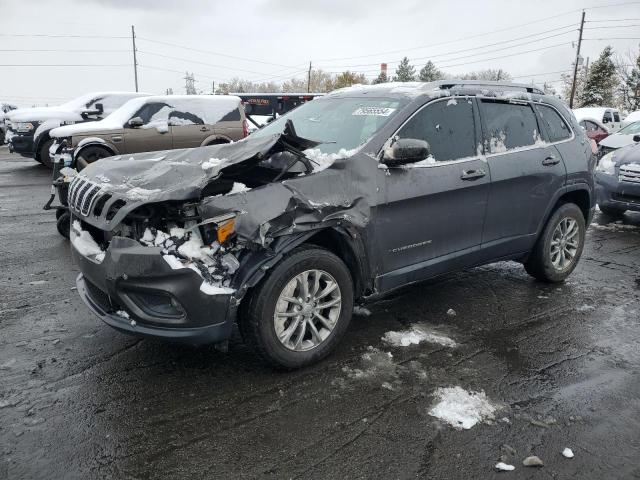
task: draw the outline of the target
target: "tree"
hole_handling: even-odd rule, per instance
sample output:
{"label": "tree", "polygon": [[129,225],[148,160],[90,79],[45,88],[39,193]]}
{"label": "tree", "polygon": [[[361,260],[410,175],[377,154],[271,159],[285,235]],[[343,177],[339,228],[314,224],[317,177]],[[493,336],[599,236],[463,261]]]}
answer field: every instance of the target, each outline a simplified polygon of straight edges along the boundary
{"label": "tree", "polygon": [[428,61],[420,71],[419,74],[419,80],[426,82],[436,81],[442,79],[444,76],[442,72],[438,69],[432,61]]}
{"label": "tree", "polygon": [[557,96],[557,92],[555,88],[554,88],[552,84],[545,82],[544,82],[543,86],[543,90],[545,94],[555,96]]}
{"label": "tree", "polygon": [[[568,104],[570,103],[570,98],[573,81],[573,74],[566,73],[560,75],[563,82],[561,95],[563,100]],[[580,99],[582,95],[586,81],[586,70],[582,68],[577,71],[576,88],[574,98],[578,100],[575,102],[576,106],[580,104]]]}
{"label": "tree", "polygon": [[400,82],[409,82],[415,80],[415,68],[409,63],[409,59],[405,56],[401,61],[399,65],[396,70],[396,75],[394,80]]}
{"label": "tree", "polygon": [[611,46],[606,46],[599,57],[591,66],[580,100],[581,106],[609,106],[613,104],[614,98],[614,90],[617,84],[616,69],[612,59],[613,51]]}
{"label": "tree", "polygon": [[389,80],[385,71],[381,71],[377,78],[373,80],[372,84],[379,84],[388,82]]}
{"label": "tree", "polygon": [[634,53],[630,51],[624,56],[617,56],[614,62],[618,73],[619,81],[617,91],[618,103],[617,101],[616,106],[633,111],[640,109],[640,52]]}
{"label": "tree", "polygon": [[511,81],[512,79],[511,75],[507,72],[501,69],[487,69],[483,70],[477,71],[461,75],[458,78],[465,80],[476,80],[499,81]]}
{"label": "tree", "polygon": [[367,80],[364,74],[361,74],[349,71],[345,71],[336,76],[333,80],[331,90],[347,87],[358,84],[368,84]]}

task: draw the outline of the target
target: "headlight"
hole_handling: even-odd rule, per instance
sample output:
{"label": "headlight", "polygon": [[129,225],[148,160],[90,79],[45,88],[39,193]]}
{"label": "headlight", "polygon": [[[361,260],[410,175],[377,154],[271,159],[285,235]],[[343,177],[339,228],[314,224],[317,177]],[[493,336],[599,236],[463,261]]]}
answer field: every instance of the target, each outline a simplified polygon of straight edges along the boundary
{"label": "headlight", "polygon": [[12,123],[11,127],[14,131],[22,133],[26,133],[31,131],[34,129],[34,125],[32,123],[28,122],[15,122],[17,123]]}
{"label": "headlight", "polygon": [[221,245],[234,236],[235,232],[236,213],[229,213],[208,219],[200,224],[204,239],[207,244],[213,243],[213,241],[217,241]]}
{"label": "headlight", "polygon": [[602,157],[596,168],[597,171],[610,175],[615,175],[615,161],[614,156],[615,152],[610,152]]}

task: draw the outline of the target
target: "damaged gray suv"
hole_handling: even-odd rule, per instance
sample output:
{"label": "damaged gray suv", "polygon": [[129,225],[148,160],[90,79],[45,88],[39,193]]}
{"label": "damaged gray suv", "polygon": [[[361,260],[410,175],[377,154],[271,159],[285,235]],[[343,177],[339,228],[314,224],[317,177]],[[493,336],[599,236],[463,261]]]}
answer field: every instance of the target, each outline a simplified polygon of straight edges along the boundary
{"label": "damaged gray suv", "polygon": [[339,90],[305,104],[235,144],[111,157],[90,165],[73,179],[69,193],[72,251],[81,272],[77,279],[78,291],[89,308],[111,326],[125,333],[191,343],[225,343],[236,323],[243,338],[269,364],[282,368],[297,368],[325,358],[346,332],[354,304],[375,299],[397,288],[448,272],[502,260],[518,260],[534,278],[549,282],[561,282],[574,270],[583,250],[585,231],[594,211],[594,158],[587,138],[566,105],[530,86],[481,82],[450,82],[365,85]]}

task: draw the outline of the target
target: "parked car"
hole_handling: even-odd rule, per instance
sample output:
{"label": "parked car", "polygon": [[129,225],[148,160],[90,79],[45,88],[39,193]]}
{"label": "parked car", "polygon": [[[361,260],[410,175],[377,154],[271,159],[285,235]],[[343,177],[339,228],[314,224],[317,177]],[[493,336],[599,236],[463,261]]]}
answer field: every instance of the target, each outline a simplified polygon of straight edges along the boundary
{"label": "parked car", "polygon": [[0,145],[3,145],[5,143],[7,128],[7,114],[11,111],[17,109],[17,106],[11,103],[5,102],[0,102]]}
{"label": "parked car", "polygon": [[609,136],[602,141],[599,146],[599,153],[600,157],[612,151],[630,144],[638,142],[640,137],[640,121],[628,125],[617,132]]}
{"label": "parked car", "polygon": [[583,119],[579,121],[579,125],[584,129],[588,137],[589,138],[595,141],[597,145],[604,139],[609,136],[609,132],[607,128],[600,122],[594,118],[588,119]]}
{"label": "parked car", "polygon": [[244,340],[269,364],[283,368],[298,368],[326,357],[345,333],[355,304],[378,298],[401,286],[453,271],[501,260],[521,261],[529,274],[542,281],[561,282],[574,270],[583,250],[585,231],[595,208],[593,169],[595,162],[587,137],[563,102],[527,85],[454,80],[429,83],[395,83],[341,89],[297,107],[236,144],[107,158],[88,166],[71,181],[69,193],[72,254],[81,271],[77,279],[78,291],[87,306],[113,328],[131,334],[191,343],[226,342],[236,321]]}
{"label": "parked car", "polygon": [[640,120],[640,110],[629,113],[622,121],[622,127],[624,127],[632,123],[639,122]]}
{"label": "parked car", "polygon": [[59,233],[68,238],[70,229],[70,217],[67,206],[67,187],[72,178],[67,175],[60,175],[64,167],[80,171],[95,161],[115,155],[196,147],[227,143],[239,140],[247,136],[248,128],[240,98],[232,96],[193,95],[173,96],[154,96],[132,99],[102,121],[58,127],[49,133],[54,142],[49,153],[54,160],[53,183],[57,190],[61,205],[53,208],[54,193],[45,206],[46,210],[55,208]]}
{"label": "parked car", "polygon": [[581,108],[575,109],[573,111],[578,121],[586,119],[589,120],[596,120],[605,126],[610,133],[614,133],[622,127],[621,116],[618,109],[605,107],[585,107]]}
{"label": "parked car", "polygon": [[59,106],[51,107],[28,108],[13,110],[8,117],[11,123],[9,130],[10,136],[9,145],[10,151],[15,152],[27,157],[31,157],[49,167],[53,166],[49,154],[49,149],[53,141],[48,133],[54,128],[59,126],[99,120],[105,117],[132,98],[149,95],[144,93],[128,92],[93,92],[81,96]]}
{"label": "parked car", "polygon": [[597,201],[599,209],[605,214],[612,217],[622,216],[627,210],[640,211],[640,143],[633,143],[611,152],[602,157],[596,169],[596,183]]}

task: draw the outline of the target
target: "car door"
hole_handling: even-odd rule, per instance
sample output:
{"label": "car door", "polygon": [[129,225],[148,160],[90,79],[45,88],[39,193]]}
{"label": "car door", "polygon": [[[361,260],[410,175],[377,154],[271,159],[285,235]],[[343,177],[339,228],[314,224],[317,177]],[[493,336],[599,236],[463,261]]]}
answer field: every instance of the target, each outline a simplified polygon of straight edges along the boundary
{"label": "car door", "polygon": [[169,123],[173,139],[173,144],[174,148],[188,148],[199,147],[205,139],[213,133],[212,127],[206,124],[205,120],[202,115],[195,107],[198,103],[187,100],[176,101],[175,108],[170,114],[169,119]]}
{"label": "car door", "polygon": [[169,116],[173,109],[171,105],[165,102],[150,102],[143,105],[131,118],[139,118],[143,121],[143,125],[139,126],[133,126],[128,123],[124,125],[124,148],[123,152],[128,153],[134,153],[152,151],[168,150],[173,148],[173,142],[172,137],[168,123]]}
{"label": "car door", "polygon": [[380,276],[378,280],[378,288],[383,291],[408,282],[423,279],[453,268],[473,264],[472,255],[480,246],[489,188],[490,175],[478,145],[480,139],[479,118],[474,100],[466,97],[456,97],[436,100],[422,107],[397,131],[397,137],[424,140],[428,142],[431,156],[422,162],[381,171],[379,198],[375,219]]}
{"label": "car door", "polygon": [[530,102],[516,100],[506,101],[486,98],[480,101],[480,110],[487,160],[491,174],[491,186],[482,243],[484,254],[487,258],[497,258],[529,250],[534,242],[538,226],[555,194],[565,182],[566,172],[561,156],[556,148],[543,140],[537,117]]}

